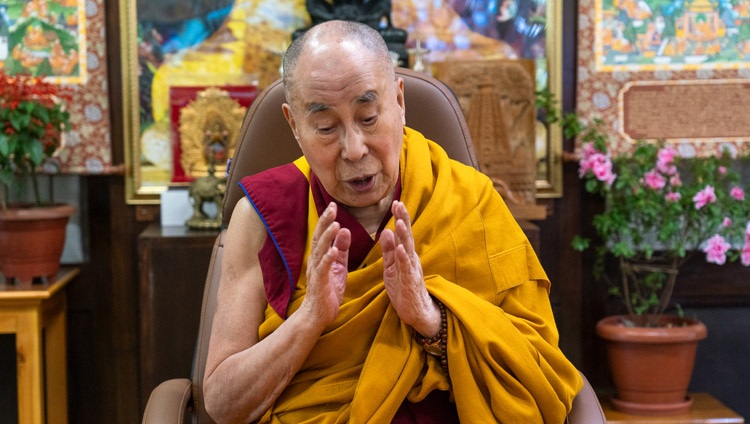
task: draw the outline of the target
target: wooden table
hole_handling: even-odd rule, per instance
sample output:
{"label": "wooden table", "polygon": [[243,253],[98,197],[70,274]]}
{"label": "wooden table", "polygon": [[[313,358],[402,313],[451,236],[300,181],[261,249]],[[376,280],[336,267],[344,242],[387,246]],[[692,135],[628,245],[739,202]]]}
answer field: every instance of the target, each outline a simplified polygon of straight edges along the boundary
{"label": "wooden table", "polygon": [[744,419],[735,412],[707,393],[693,393],[689,394],[695,401],[688,412],[674,415],[664,416],[644,416],[627,414],[613,409],[611,401],[607,398],[602,398],[601,403],[608,423],[613,424],[701,424],[724,423],[745,423]]}
{"label": "wooden table", "polygon": [[58,273],[55,281],[24,286],[6,283],[0,275],[0,334],[15,334],[17,359],[18,417],[20,424],[33,423],[65,424],[68,420],[67,398],[66,321],[66,299],[64,287],[79,273],[79,268],[62,268]]}

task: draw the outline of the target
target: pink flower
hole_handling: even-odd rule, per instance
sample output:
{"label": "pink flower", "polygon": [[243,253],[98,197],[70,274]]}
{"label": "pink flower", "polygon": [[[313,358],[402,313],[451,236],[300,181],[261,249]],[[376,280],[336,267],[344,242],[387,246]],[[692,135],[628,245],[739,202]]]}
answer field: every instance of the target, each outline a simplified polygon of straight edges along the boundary
{"label": "pink flower", "polygon": [[646,186],[654,190],[659,190],[665,187],[666,183],[666,179],[659,173],[655,170],[652,170],[644,174],[644,182]]}
{"label": "pink flower", "polygon": [[582,177],[591,169],[594,160],[591,158],[595,155],[599,154],[592,143],[585,143],[582,147],[582,155],[579,161],[579,176]]}
{"label": "pink flower", "polygon": [[676,174],[671,176],[669,182],[670,186],[675,187],[681,186],[682,184],[682,182],[679,174]]}
{"label": "pink flower", "polygon": [[582,158],[580,162],[579,175],[582,178],[586,173],[590,172],[600,181],[607,183],[607,185],[611,185],[616,176],[612,171],[612,163],[609,157],[601,153],[597,152],[587,157]]}
{"label": "pink flower", "polygon": [[706,243],[706,246],[702,249],[706,254],[706,258],[707,262],[722,265],[726,262],[726,253],[732,246],[724,240],[724,238],[717,234],[711,237]]}
{"label": "pink flower", "polygon": [[673,175],[676,171],[676,167],[672,163],[675,156],[677,152],[671,147],[665,147],[667,148],[660,149],[657,154],[657,169],[662,173],[666,175]]}
{"label": "pink flower", "polygon": [[681,196],[682,195],[678,192],[670,192],[665,195],[666,200],[669,201],[673,202],[677,202],[680,200]]}
{"label": "pink flower", "polygon": [[750,243],[746,244],[741,253],[741,261],[742,265],[746,266],[750,266]]}
{"label": "pink flower", "polygon": [[716,197],[715,192],[713,186],[707,185],[704,189],[698,192],[692,199],[695,204],[695,209],[700,209],[708,203],[712,203],[716,201]]}
{"label": "pink flower", "polygon": [[745,199],[745,193],[743,189],[737,186],[736,186],[732,188],[730,192],[731,196],[737,200],[742,201]]}
{"label": "pink flower", "polygon": [[616,178],[617,174],[610,172],[602,181],[606,183],[609,188],[613,183]]}
{"label": "pink flower", "polygon": [[583,177],[590,172],[600,181],[604,182],[610,187],[617,175],[612,172],[613,166],[610,157],[596,150],[593,143],[589,142],[584,144],[582,147],[582,156],[579,162],[579,177]]}
{"label": "pink flower", "polygon": [[723,220],[722,225],[725,229],[726,228],[732,225],[732,221],[729,217],[725,217]]}
{"label": "pink flower", "polygon": [[583,146],[583,155],[584,157],[588,157],[593,155],[597,153],[599,153],[594,146],[594,143],[590,142],[589,143],[585,143]]}
{"label": "pink flower", "polygon": [[718,167],[718,171],[721,175],[725,175],[727,171],[726,167],[724,166],[720,166]]}

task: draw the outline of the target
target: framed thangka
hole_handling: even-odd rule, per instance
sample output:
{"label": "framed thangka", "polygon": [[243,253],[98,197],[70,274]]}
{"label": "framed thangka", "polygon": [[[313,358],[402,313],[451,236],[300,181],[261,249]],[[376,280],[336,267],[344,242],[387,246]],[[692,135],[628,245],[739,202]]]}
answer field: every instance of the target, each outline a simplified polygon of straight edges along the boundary
{"label": "framed thangka", "polygon": [[0,49],[0,61],[3,71],[10,75],[25,74],[44,77],[52,83],[64,85],[61,89],[76,100],[65,106],[70,113],[71,130],[63,136],[63,146],[54,160],[58,162],[56,168],[69,173],[106,173],[119,171],[111,162],[111,150],[106,58],[105,19],[103,0],[0,0],[0,27],[7,37],[7,44]]}
{"label": "framed thangka", "polygon": [[4,70],[10,74],[29,74],[37,76],[47,76],[55,82],[70,84],[78,84],[87,80],[86,55],[86,19],[82,0],[61,0],[57,1],[35,0],[0,0],[0,21],[10,28],[6,56],[4,60]]}
{"label": "framed thangka", "polygon": [[[176,87],[217,86],[232,94],[253,86],[260,90],[279,77],[280,61],[294,31],[308,26],[310,21],[305,0],[120,0],[123,50],[123,97],[125,117],[125,146],[127,162],[127,199],[129,203],[158,203],[160,193],[179,179],[175,144],[173,117],[175,101],[169,94],[177,92]],[[392,0],[392,24],[409,32],[408,45],[413,48],[418,39],[435,54],[474,55],[491,58],[534,57],[539,88],[548,87],[560,98],[560,4],[555,0],[506,0],[499,2]],[[542,123],[540,128],[538,194],[539,198],[561,194],[561,131]],[[337,7],[365,6],[366,1],[344,2],[327,1]],[[423,32],[430,25],[435,37],[428,39]]]}
{"label": "framed thangka", "polygon": [[[281,57],[291,39],[291,32],[306,25],[308,19],[303,0],[121,0],[120,5],[123,48],[123,96],[125,120],[125,147],[127,162],[127,202],[132,203],[159,203],[159,194],[171,185],[188,184],[195,176],[184,170],[183,143],[186,139],[201,139],[202,135],[179,134],[181,109],[189,107],[200,92],[215,87],[226,93],[241,107],[248,107],[257,93],[280,76]],[[236,123],[228,123],[228,128],[233,128]]]}
{"label": "framed thangka", "polygon": [[684,1],[664,0],[580,0],[579,5],[578,74],[577,113],[585,120],[600,119],[606,123],[604,129],[614,152],[625,154],[631,152],[636,140],[663,140],[675,146],[685,156],[701,156],[717,153],[725,149],[735,152],[747,147],[750,140],[750,121],[743,112],[750,107],[750,98],[747,87],[750,82],[750,0],[688,0]]}

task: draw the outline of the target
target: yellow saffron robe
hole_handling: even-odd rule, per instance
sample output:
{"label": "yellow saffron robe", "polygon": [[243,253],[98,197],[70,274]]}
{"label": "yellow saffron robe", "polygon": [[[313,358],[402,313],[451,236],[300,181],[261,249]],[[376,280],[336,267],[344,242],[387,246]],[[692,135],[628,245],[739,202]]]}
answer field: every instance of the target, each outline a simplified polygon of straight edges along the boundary
{"label": "yellow saffron robe", "polygon": [[[428,291],[446,306],[448,331],[447,352],[451,382],[450,387],[437,358],[426,353],[416,341],[413,329],[400,321],[384,290],[382,252],[378,243],[368,255],[360,268],[349,273],[343,302],[336,320],[326,329],[297,375],[260,421],[275,423],[388,423],[405,399],[417,403],[433,390],[451,390],[462,423],[563,423],[582,384],[580,374],[558,348],[558,335],[549,300],[550,283],[529,242],[488,178],[472,168],[450,159],[441,147],[406,127],[401,157],[402,200],[410,213],[417,252],[420,258]],[[290,315],[299,307],[306,292],[305,262],[287,311]],[[284,320],[269,307],[259,332],[261,339],[275,330]],[[308,198],[308,234],[305,259],[318,218],[311,194]],[[309,179],[310,169],[303,157],[294,162]],[[393,229],[393,218],[386,227]]]}

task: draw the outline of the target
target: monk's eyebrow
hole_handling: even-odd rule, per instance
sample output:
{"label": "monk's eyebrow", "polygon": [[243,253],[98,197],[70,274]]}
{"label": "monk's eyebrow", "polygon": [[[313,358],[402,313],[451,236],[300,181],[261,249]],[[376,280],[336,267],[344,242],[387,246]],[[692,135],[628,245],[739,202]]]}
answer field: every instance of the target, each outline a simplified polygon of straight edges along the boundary
{"label": "monk's eyebrow", "polygon": [[[368,91],[354,100],[358,104],[371,103],[376,101],[378,97],[376,91]],[[329,109],[329,106],[325,104],[312,102],[308,104],[306,109],[307,115],[311,115],[316,113],[323,112]]]}
{"label": "monk's eyebrow", "polygon": [[310,115],[316,113],[325,111],[329,108],[327,105],[320,103],[311,103],[307,105],[307,115]]}
{"label": "monk's eyebrow", "polygon": [[361,104],[362,103],[366,103],[375,102],[377,99],[377,93],[374,91],[368,91],[361,96],[357,98],[356,102]]}

